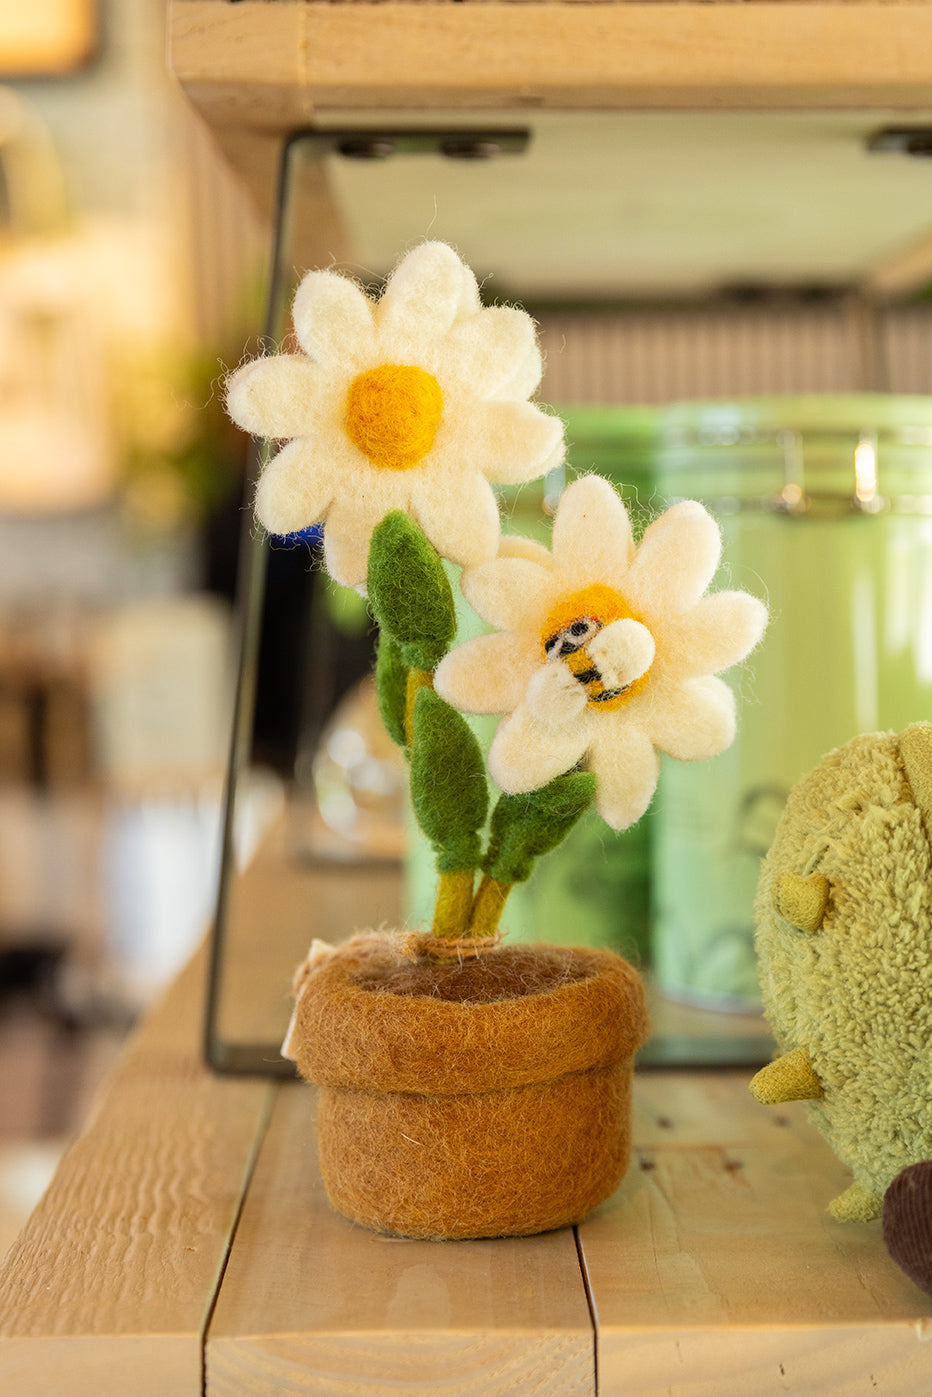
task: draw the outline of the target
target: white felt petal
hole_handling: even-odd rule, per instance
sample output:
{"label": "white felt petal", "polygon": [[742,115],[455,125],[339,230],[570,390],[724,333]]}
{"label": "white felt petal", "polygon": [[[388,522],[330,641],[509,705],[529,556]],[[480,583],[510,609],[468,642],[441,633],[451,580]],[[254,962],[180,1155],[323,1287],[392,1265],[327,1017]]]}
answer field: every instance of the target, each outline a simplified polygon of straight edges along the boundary
{"label": "white felt petal", "polygon": [[622,688],[639,678],[650,668],[655,652],[654,640],[648,629],[634,619],[622,619],[611,623],[600,630],[586,648],[599,671],[607,688]]}
{"label": "white felt petal", "polygon": [[767,623],[767,608],[756,597],[741,591],[722,591],[701,599],[697,606],[678,617],[664,631],[664,659],[681,675],[714,674],[745,658],[761,638]]}
{"label": "white felt petal", "polygon": [[634,549],[630,520],[621,498],[608,481],[596,475],[587,475],[576,480],[568,486],[561,497],[554,520],[552,546],[555,565],[579,577],[580,582],[620,580],[630,564]]}
{"label": "white felt petal", "polygon": [[543,375],[543,355],[536,344],[522,359],[515,359],[510,376],[502,381],[497,390],[491,397],[501,400],[526,400],[534,394],[539,386]]}
{"label": "white felt petal", "polygon": [[390,277],[376,310],[380,341],[384,353],[395,361],[405,362],[417,353],[425,341],[445,335],[464,308],[473,305],[472,289],[476,280],[448,244],[429,242],[416,247],[397,266]]}
{"label": "white felt petal", "polygon": [[451,361],[460,380],[478,396],[485,398],[513,397],[519,400],[528,398],[539,385],[542,372],[542,360],[537,344],[534,323],[526,312],[516,308],[503,306],[481,310],[475,315],[457,322],[451,330],[449,339]]}
{"label": "white felt petal", "polygon": [[372,359],[376,343],[372,303],[358,285],[349,278],[327,271],[312,271],[302,279],[295,296],[293,306],[293,320],[297,338],[307,354],[327,367],[353,371]]}
{"label": "white felt petal", "polygon": [[316,523],[324,516],[334,494],[334,479],[324,460],[301,439],[289,443],[274,456],[262,472],[256,489],[255,510],[261,523],[271,534],[286,534],[298,531]]}
{"label": "white felt petal", "polygon": [[462,576],[460,585],[463,595],[471,607],[489,624],[500,630],[519,628],[524,617],[546,613],[553,593],[553,580],[547,571],[531,560],[521,557],[501,557],[468,569]]}
{"label": "white felt petal", "polygon": [[645,532],[631,566],[626,583],[626,594],[634,609],[649,615],[675,615],[695,606],[715,574],[721,551],[721,539],[718,526],[700,503],[687,500],[673,506],[651,524]]}
{"label": "white felt petal", "polygon": [[579,721],[585,710],[588,699],[586,691],[565,664],[558,662],[541,664],[532,674],[527,687],[527,706],[531,714],[546,727],[565,729]]}
{"label": "white felt petal", "polygon": [[484,714],[511,713],[523,699],[529,677],[539,660],[539,648],[525,636],[518,636],[511,632],[499,631],[491,634],[475,637],[454,648],[443,659],[434,674],[434,686],[438,694],[455,707],[471,713]]}
{"label": "white felt petal", "polygon": [[659,772],[659,763],[653,744],[643,730],[630,722],[606,724],[606,732],[593,740],[589,764],[597,778],[596,804],[599,813],[608,824],[617,830],[622,830],[636,823],[648,808],[656,786]]}
{"label": "white felt petal", "polygon": [[336,581],[348,587],[364,586],[367,578],[368,557],[372,531],[386,511],[380,508],[363,506],[358,500],[351,502],[338,498],[327,515],[324,530],[324,553],[327,570]]}
{"label": "white felt petal", "polygon": [[274,355],[252,361],[239,369],[232,375],[227,384],[227,409],[234,423],[256,436],[272,439],[290,438],[302,435],[315,419],[315,403],[320,397],[323,381],[320,369],[304,355]]}
{"label": "white felt petal", "polygon": [[412,514],[441,556],[463,567],[476,565],[494,558],[499,540],[500,520],[494,494],[486,480],[476,473],[461,475],[452,487],[447,486],[441,473],[427,470],[412,481],[411,498]]}
{"label": "white felt petal", "polygon": [[725,682],[711,675],[684,680],[681,684],[664,687],[644,721],[651,738],[658,749],[679,760],[689,761],[700,760],[717,755],[728,747],[734,739],[736,728],[736,704],[733,692]]}
{"label": "white felt petal", "polygon": [[564,454],[564,428],[561,420],[543,412],[532,404],[521,402],[488,402],[475,416],[471,437],[465,454],[492,481],[503,484],[515,484],[536,479],[561,462]]}
{"label": "white felt petal", "polygon": [[465,262],[460,261],[460,291],[457,312],[457,319],[470,318],[477,314],[482,308],[481,295],[477,279],[473,271]]}
{"label": "white felt petal", "polygon": [[503,534],[499,543],[499,557],[523,558],[549,570],[552,569],[553,563],[552,555],[545,545],[535,540],[519,535],[509,535]]}
{"label": "white felt petal", "polygon": [[535,720],[525,705],[521,705],[513,714],[500,723],[490,748],[488,766],[492,778],[506,793],[515,794],[535,790],[574,767],[584,754],[588,743],[588,729],[584,723],[560,732]]}

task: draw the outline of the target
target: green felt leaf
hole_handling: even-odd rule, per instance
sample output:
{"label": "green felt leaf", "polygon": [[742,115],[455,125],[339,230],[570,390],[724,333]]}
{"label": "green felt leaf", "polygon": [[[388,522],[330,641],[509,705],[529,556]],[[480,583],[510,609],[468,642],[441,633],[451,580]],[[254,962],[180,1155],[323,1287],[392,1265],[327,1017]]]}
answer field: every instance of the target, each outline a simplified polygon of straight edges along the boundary
{"label": "green felt leaf", "polygon": [[379,712],[386,730],[393,741],[402,748],[406,747],[405,716],[408,667],[404,664],[399,647],[383,631],[379,636],[376,655],[375,678]]}
{"label": "green felt leaf", "polygon": [[487,814],[488,794],[483,758],[477,741],[465,719],[431,689],[425,687],[417,694],[414,709],[411,761],[411,796],[416,818],[434,848],[438,872],[468,871],[478,868],[482,862],[480,835]]}
{"label": "green felt leaf", "polygon": [[536,859],[559,845],[593,800],[595,793],[595,778],[591,773],[574,771],[557,777],[546,786],[526,794],[500,796],[492,816],[489,846],[483,866],[485,872],[501,883],[523,882],[529,877]]}
{"label": "green felt leaf", "polygon": [[450,646],[457,629],[452,591],[440,558],[423,533],[403,512],[395,510],[386,515],[373,530],[368,563],[367,588],[371,606],[379,626],[397,645],[405,662],[410,668],[433,670]]}

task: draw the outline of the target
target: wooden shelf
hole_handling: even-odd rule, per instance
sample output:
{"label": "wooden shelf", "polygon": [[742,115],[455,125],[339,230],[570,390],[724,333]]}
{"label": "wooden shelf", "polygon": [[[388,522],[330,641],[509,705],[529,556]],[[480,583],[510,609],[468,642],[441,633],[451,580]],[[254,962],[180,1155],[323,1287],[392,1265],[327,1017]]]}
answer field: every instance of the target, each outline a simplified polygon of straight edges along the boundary
{"label": "wooden shelf", "polygon": [[381,1397],[388,1391],[432,1396],[589,1397],[601,1396],[744,1397],[811,1391],[847,1397],[874,1389],[889,1397],[920,1397],[928,1391],[932,1304],[893,1266],[882,1246],[879,1224],[836,1224],[824,1210],[847,1176],[797,1105],[768,1111],[751,1100],[745,1074],[640,1072],[635,1077],[634,1163],[616,1194],[580,1227],[529,1239],[439,1244],[378,1237],[331,1213],[319,1181],[314,1136],[315,1092],[299,1084],[214,1077],[203,1065],[198,1050],[204,999],[204,956],[198,956],[136,1035],[48,1191],[0,1268],[0,1390],[22,1397],[125,1397],[202,1397],[278,1397],[284,1391]]}
{"label": "wooden shelf", "polygon": [[446,0],[299,0],[270,4],[262,0],[171,0],[171,57],[174,69],[193,100],[215,125],[282,131],[340,112],[387,109],[459,108],[465,111],[557,109],[855,107],[923,107],[932,103],[932,8],[926,3],[871,3],[867,0],[830,3],[657,3],[495,0],[461,4]]}
{"label": "wooden shelf", "polygon": [[[655,294],[666,285],[707,294],[730,265],[742,282],[857,283],[900,293],[924,282],[932,267],[932,206],[921,171],[901,157],[872,157],[869,171],[855,168],[871,130],[897,118],[932,124],[932,5],[839,0],[834,3],[604,0],[465,0],[170,0],[172,65],[188,96],[243,179],[266,220],[271,216],[282,141],[296,129],[383,126],[522,124],[532,131],[532,158],[513,161],[479,193],[475,170],[406,174],[397,180],[358,167],[352,173],[322,158],[305,171],[300,222],[306,233],[295,262],[307,266],[346,263],[382,274],[404,245],[427,235],[449,238],[480,271],[504,271],[509,295]],[[526,285],[512,270],[528,263]],[[553,217],[540,214],[547,196]]]}

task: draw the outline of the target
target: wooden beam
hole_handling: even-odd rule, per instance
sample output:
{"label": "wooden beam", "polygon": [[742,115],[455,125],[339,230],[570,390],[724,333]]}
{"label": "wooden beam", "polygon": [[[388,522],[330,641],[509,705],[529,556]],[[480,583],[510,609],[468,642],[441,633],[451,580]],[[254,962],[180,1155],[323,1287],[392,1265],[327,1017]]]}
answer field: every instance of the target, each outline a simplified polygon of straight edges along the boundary
{"label": "wooden beam", "polygon": [[337,113],[393,109],[488,110],[686,108],[907,108],[932,104],[932,7],[924,4],[692,3],[511,3],[453,4],[446,0],[269,4],[256,0],[174,0],[171,9],[171,62],[190,96],[212,123],[291,129]]}

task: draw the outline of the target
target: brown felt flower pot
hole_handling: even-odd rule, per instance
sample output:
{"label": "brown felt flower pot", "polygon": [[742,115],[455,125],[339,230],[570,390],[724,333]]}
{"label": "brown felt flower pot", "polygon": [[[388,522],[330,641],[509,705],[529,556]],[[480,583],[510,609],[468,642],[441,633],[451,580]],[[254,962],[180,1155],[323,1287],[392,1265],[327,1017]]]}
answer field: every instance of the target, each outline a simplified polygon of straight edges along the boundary
{"label": "brown felt flower pot", "polygon": [[579,1221],[614,1190],[630,1159],[630,1096],[634,1053],[647,1034],[643,989],[635,971],[618,956],[599,950],[517,946],[491,952],[477,961],[441,966],[400,961],[390,937],[366,935],[310,961],[299,975],[297,1005],[286,1048],[307,1080],[319,1084],[319,1163],[330,1201],[345,1216],[379,1231],[421,1238],[473,1238],[537,1233]]}

